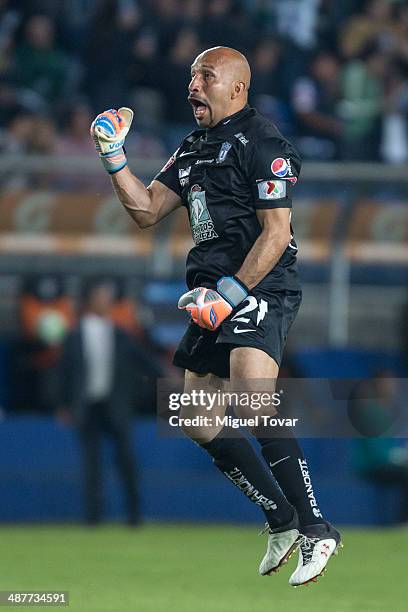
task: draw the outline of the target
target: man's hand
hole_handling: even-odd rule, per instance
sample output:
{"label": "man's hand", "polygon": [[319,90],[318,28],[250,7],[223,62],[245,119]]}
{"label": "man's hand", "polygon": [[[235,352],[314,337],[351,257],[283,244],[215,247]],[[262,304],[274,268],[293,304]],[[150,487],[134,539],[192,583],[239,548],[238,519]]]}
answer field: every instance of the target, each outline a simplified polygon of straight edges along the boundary
{"label": "man's hand", "polygon": [[127,164],[126,154],[123,148],[126,136],[130,128],[133,118],[133,110],[123,107],[117,111],[114,109],[107,110],[97,116],[90,127],[90,132],[103,165],[109,174],[113,174],[124,168]]}
{"label": "man's hand", "polygon": [[248,294],[248,290],[239,280],[234,277],[222,277],[217,283],[217,291],[201,287],[196,288],[182,295],[179,300],[178,304],[178,308],[189,312],[193,321],[201,327],[212,331],[216,329],[231,313],[234,307],[243,301]]}

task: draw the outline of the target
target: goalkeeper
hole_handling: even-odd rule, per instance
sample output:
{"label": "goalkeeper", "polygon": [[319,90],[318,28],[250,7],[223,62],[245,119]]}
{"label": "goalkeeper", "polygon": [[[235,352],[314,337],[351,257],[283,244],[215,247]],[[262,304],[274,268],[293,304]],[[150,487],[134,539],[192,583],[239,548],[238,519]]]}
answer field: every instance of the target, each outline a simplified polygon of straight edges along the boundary
{"label": "goalkeeper", "polygon": [[[222,390],[225,379],[230,379],[232,387],[246,380],[246,390],[259,389],[256,382],[269,381],[271,388],[277,377],[287,334],[300,306],[301,294],[296,263],[297,248],[291,225],[292,192],[300,170],[300,160],[296,151],[274,126],[247,104],[250,75],[249,63],[242,54],[230,48],[216,47],[200,54],[192,64],[188,99],[199,129],[189,134],[147,188],[128,168],[123,146],[133,118],[131,109],[109,110],[97,116],[90,129],[104,167],[110,175],[118,198],[140,228],[152,226],[181,206],[187,209],[195,245],[188,254],[186,280],[189,291],[179,298],[179,308],[186,310],[192,319],[175,353],[174,364],[185,369],[185,389]],[[340,543],[340,535],[322,516],[311,485],[307,464],[297,440],[292,436],[278,437],[266,427],[251,430],[260,445],[265,465],[242,433],[214,426],[184,428],[185,433],[209,453],[222,473],[263,510],[267,522],[268,546],[259,568],[260,575],[268,575],[278,570],[295,550],[299,550],[298,566],[288,582],[294,586],[315,581]],[[248,417],[248,409],[237,405],[235,411],[239,417]],[[269,416],[274,414],[269,407],[257,414]],[[181,416],[194,416],[190,408],[185,408]],[[226,408],[218,405],[216,414],[223,414]]]}

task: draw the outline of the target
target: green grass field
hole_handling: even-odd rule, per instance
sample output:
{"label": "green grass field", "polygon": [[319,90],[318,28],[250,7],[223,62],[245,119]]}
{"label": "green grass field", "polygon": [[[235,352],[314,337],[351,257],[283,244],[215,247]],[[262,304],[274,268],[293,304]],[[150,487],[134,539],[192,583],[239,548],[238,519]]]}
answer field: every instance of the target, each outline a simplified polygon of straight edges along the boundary
{"label": "green grass field", "polygon": [[[406,611],[408,530],[344,530],[343,537],[345,548],[330,563],[325,577],[308,587],[294,589],[287,584],[289,571],[295,564],[294,560],[276,576],[263,578],[257,575],[258,562],[264,552],[266,538],[257,537],[256,528],[217,526],[174,526],[153,525],[135,529],[113,526],[90,529],[75,526],[21,527],[1,527],[0,532],[1,554],[0,590],[70,590],[70,609],[91,612],[282,612],[343,612]],[[29,609],[46,610],[50,607],[40,606]]]}

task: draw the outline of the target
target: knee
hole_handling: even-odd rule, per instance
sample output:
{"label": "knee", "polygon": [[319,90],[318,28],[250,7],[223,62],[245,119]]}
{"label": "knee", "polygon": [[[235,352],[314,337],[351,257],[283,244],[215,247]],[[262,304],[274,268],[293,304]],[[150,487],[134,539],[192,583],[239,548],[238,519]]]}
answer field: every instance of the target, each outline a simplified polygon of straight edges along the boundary
{"label": "knee", "polygon": [[205,418],[209,420],[209,417],[204,417],[200,419],[199,415],[191,416],[182,413],[180,419],[180,427],[184,434],[199,445],[207,444],[215,438],[222,427],[217,427],[213,421],[204,421]]}
{"label": "knee", "polygon": [[179,426],[185,435],[195,442],[200,445],[209,443],[216,437],[223,427],[223,423],[219,418],[225,411],[225,409],[214,408],[212,411],[189,406],[181,408],[179,418]]}
{"label": "knee", "polygon": [[193,426],[182,423],[181,425],[181,429],[185,435],[200,446],[207,444],[215,438],[219,432],[219,430],[214,428]]}

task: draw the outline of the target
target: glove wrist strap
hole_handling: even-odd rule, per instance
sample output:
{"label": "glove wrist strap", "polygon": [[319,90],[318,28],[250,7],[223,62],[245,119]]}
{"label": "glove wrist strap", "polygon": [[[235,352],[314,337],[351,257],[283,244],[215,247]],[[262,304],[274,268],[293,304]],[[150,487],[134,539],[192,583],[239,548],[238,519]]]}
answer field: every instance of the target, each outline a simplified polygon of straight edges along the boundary
{"label": "glove wrist strap", "polygon": [[233,307],[235,307],[243,301],[247,296],[249,292],[248,288],[238,279],[234,276],[224,276],[219,279],[217,283],[217,292]]}
{"label": "glove wrist strap", "polygon": [[113,152],[105,154],[100,154],[100,159],[105,170],[110,174],[114,174],[119,171],[123,169],[127,164],[127,160],[125,152],[122,146],[121,148]]}

